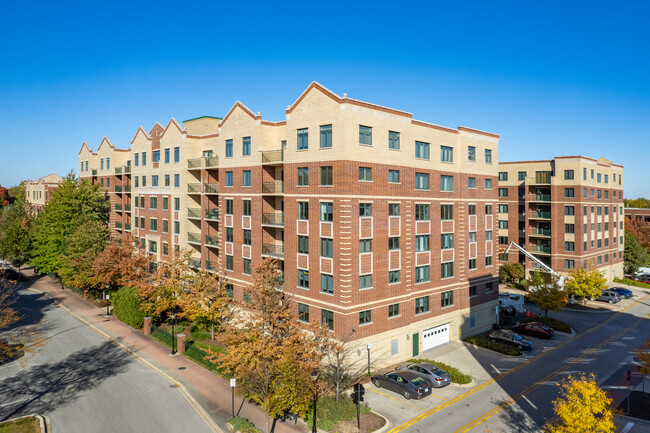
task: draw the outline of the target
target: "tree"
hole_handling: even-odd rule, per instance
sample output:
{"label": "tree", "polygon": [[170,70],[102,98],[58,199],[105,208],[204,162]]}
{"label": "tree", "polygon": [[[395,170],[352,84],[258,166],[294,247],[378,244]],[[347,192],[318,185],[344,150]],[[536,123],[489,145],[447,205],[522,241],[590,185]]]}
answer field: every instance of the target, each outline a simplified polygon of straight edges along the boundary
{"label": "tree", "polygon": [[624,199],[624,206],[627,208],[650,208],[650,200],[640,197],[641,198],[633,199]]}
{"label": "tree", "polygon": [[607,433],[614,432],[615,428],[611,406],[613,401],[609,395],[597,386],[594,374],[587,376],[581,375],[577,377],[570,376],[560,384],[560,396],[553,403],[556,419],[547,422],[544,428],[547,433],[572,433],[576,432]]}
{"label": "tree", "polygon": [[642,247],[634,236],[627,230],[625,230],[624,264],[624,272],[627,274],[632,274],[636,272],[638,268],[647,264],[648,262],[648,252]]}
{"label": "tree", "polygon": [[589,271],[583,268],[576,268],[570,272],[569,276],[565,282],[565,287],[568,294],[572,294],[579,298],[594,298],[600,296],[605,287],[606,279],[598,270],[593,270]]}
{"label": "tree", "polygon": [[525,278],[525,269],[523,265],[519,263],[507,263],[499,266],[499,277],[500,283],[506,283],[510,282],[517,283],[521,282],[521,280]]}
{"label": "tree", "polygon": [[558,285],[557,280],[549,284],[544,284],[528,294],[528,299],[539,307],[544,313],[544,317],[548,319],[548,311],[556,312],[562,309],[566,303],[566,292]]}
{"label": "tree", "polygon": [[641,348],[636,351],[636,355],[637,359],[641,362],[641,366],[639,368],[640,372],[645,375],[650,375],[650,340],[646,340]]}
{"label": "tree", "polygon": [[635,219],[627,218],[625,220],[625,228],[638,242],[646,251],[650,252],[650,224],[646,223],[640,219],[634,218]]}
{"label": "tree", "polygon": [[9,188],[8,192],[10,199],[9,198],[10,203],[20,198],[25,199],[25,189],[26,181],[24,180],[17,185]]}
{"label": "tree", "polygon": [[178,313],[179,317],[183,317],[185,312],[178,308],[181,296],[190,290],[191,285],[194,283],[195,274],[188,264],[189,252],[174,252],[166,261],[158,263],[155,271],[152,275],[152,281],[148,284],[142,284],[139,288],[139,294],[143,311],[148,314],[152,314],[159,315],[163,313],[172,312]]}
{"label": "tree", "polygon": [[41,273],[59,273],[61,266],[61,261],[66,249],[66,238],[82,224],[88,221],[103,222],[107,221],[108,202],[98,185],[92,185],[86,181],[77,179],[72,170],[54,192],[52,198],[44,207],[35,222],[33,239],[34,243],[32,262],[33,266]]}
{"label": "tree", "polygon": [[12,201],[8,189],[0,185],[0,209],[11,204]]}
{"label": "tree", "polygon": [[340,341],[331,340],[325,347],[325,353],[322,365],[323,376],[330,388],[334,391],[336,400],[338,402],[341,393],[360,381],[365,376],[367,365],[364,358],[353,360],[356,354],[353,355],[354,348],[349,347],[350,333]]}
{"label": "tree", "polygon": [[322,356],[321,346],[326,343],[320,328],[312,327],[297,321],[296,310],[287,294],[277,289],[277,265],[274,260],[264,259],[256,269],[253,285],[246,289],[250,298],[244,297],[244,303],[239,315],[228,322],[222,335],[222,340],[226,345],[228,350],[221,353],[210,352],[209,356],[218,361],[223,370],[238,380],[238,392],[255,401],[265,410],[268,415],[266,429],[268,433],[271,420],[290,410],[303,417],[308,411],[318,384],[312,381],[310,375],[319,367]]}
{"label": "tree", "polygon": [[23,198],[19,198],[11,205],[3,209],[2,219],[0,221],[0,257],[9,261],[17,268],[20,276],[20,268],[29,261],[31,255],[32,245],[31,231],[33,222],[28,205]]}
{"label": "tree", "polygon": [[150,270],[152,262],[150,256],[140,251],[131,237],[121,240],[112,240],[104,250],[98,254],[93,263],[93,278],[100,287],[112,290],[125,286],[136,287],[141,287],[149,283],[151,277]]}
{"label": "tree", "polygon": [[65,284],[80,288],[93,288],[97,285],[97,281],[93,266],[95,260],[98,256],[108,244],[110,231],[108,227],[105,223],[96,221],[88,221],[83,223],[65,239],[66,248],[65,253],[61,259],[61,266],[59,270],[59,274]]}

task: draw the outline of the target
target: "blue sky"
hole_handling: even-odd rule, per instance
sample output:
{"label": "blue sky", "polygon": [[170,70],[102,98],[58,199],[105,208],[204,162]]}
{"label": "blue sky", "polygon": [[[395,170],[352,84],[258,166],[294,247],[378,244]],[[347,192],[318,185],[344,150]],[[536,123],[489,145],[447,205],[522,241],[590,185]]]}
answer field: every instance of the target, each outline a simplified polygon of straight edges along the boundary
{"label": "blue sky", "polygon": [[537,2],[507,1],[398,3],[394,2],[205,2],[37,2],[9,2],[3,6],[0,29],[3,46],[0,74],[0,184],[9,187],[26,178],[36,178],[53,172],[63,175],[76,166],[78,149],[85,140],[95,150],[105,134],[117,147],[126,148],[140,124],[148,130],[157,121],[165,124],[172,116],[180,121],[202,115],[223,116],[237,99],[270,120],[283,120],[285,110],[314,79],[337,93],[414,113],[414,118],[450,127],[462,125],[500,134],[500,160],[547,159],[560,155],[602,156],[625,166],[625,198],[650,197],[650,182],[646,181],[649,149],[650,91],[649,26],[650,2]]}

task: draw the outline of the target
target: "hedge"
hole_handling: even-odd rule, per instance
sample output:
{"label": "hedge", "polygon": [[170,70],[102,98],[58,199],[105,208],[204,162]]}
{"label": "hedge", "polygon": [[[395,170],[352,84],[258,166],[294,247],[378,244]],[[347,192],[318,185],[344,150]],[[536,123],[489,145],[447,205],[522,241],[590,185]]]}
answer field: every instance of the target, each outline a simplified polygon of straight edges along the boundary
{"label": "hedge", "polygon": [[476,336],[469,337],[463,341],[468,343],[495,351],[503,354],[510,355],[519,356],[523,354],[523,353],[517,346],[507,343],[497,341],[492,339],[485,335],[478,335]]}
{"label": "hedge", "polygon": [[470,383],[472,379],[470,375],[463,373],[456,368],[444,363],[428,359],[418,358],[413,358],[408,360],[408,362],[417,363],[421,363],[425,362],[434,364],[449,374],[451,381],[458,384],[466,384]]}
{"label": "hedge", "polygon": [[132,287],[122,287],[112,296],[113,300],[113,311],[115,316],[121,321],[135,328],[142,328],[144,321],[144,314],[140,309],[140,301],[137,295],[137,289]]}
{"label": "hedge", "polygon": [[645,283],[633,280],[627,279],[614,278],[614,282],[627,285],[632,286],[648,289],[650,289],[650,285]]}

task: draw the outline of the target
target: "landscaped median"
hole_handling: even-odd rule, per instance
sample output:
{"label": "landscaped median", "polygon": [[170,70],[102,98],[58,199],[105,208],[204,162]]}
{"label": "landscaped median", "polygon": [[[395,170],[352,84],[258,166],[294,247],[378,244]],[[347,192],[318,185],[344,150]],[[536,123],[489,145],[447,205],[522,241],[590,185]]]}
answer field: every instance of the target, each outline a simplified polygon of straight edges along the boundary
{"label": "landscaped median", "polygon": [[7,421],[0,423],[0,433],[45,433],[45,421],[43,417],[34,415],[27,416]]}

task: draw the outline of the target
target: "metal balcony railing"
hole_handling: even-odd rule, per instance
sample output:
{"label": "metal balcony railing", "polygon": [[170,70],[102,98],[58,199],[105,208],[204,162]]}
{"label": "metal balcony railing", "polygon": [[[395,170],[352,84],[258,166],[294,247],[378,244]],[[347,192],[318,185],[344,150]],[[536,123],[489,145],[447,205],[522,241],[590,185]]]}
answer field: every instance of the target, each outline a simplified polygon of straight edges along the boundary
{"label": "metal balcony railing", "polygon": [[201,238],[200,234],[188,232],[188,242],[192,243],[196,243],[200,244],[201,242]]}
{"label": "metal balcony railing", "polygon": [[204,192],[207,194],[217,194],[219,189],[219,184],[217,183],[206,183],[204,186]]}
{"label": "metal balcony railing", "polygon": [[115,167],[115,172],[116,176],[118,174],[122,174],[123,170],[123,167]]}
{"label": "metal balcony railing", "polygon": [[122,228],[122,224],[121,222],[117,222],[115,223],[115,227],[117,230],[121,230]]}
{"label": "metal balcony railing", "polygon": [[200,268],[201,266],[201,259],[199,258],[190,258],[188,261],[189,266],[195,268]]}
{"label": "metal balcony railing", "polygon": [[203,157],[205,169],[206,168],[210,168],[217,167],[219,163],[218,158],[219,157],[213,156],[209,157]]}
{"label": "metal balcony railing", "polygon": [[551,195],[549,194],[540,194],[538,193],[534,195],[534,200],[537,201],[551,201]]}
{"label": "metal balcony railing", "polygon": [[549,246],[536,245],[535,251],[539,253],[543,253],[550,254],[551,252],[551,247]]}
{"label": "metal balcony railing", "polygon": [[269,194],[282,194],[283,192],[283,181],[276,181],[272,182],[264,182],[262,185],[262,193]]}
{"label": "metal balcony railing", "polygon": [[284,257],[284,246],[281,244],[263,244],[262,247],[262,254],[265,255],[282,258]]}
{"label": "metal balcony railing", "polygon": [[124,165],[124,173],[127,174],[131,173],[131,167],[130,165],[126,165],[125,167]]}
{"label": "metal balcony railing", "polygon": [[191,183],[187,185],[188,187],[188,193],[193,194],[200,194],[201,192],[201,184],[197,183]]}
{"label": "metal balcony railing", "polygon": [[213,261],[209,260],[206,260],[205,263],[205,269],[209,271],[216,271],[217,269],[217,263]]}
{"label": "metal balcony railing", "polygon": [[129,204],[127,204],[124,206],[124,210],[127,212],[131,212],[131,205]]}
{"label": "metal balcony railing", "polygon": [[187,210],[187,214],[188,218],[201,218],[201,213],[199,208],[188,208]]}
{"label": "metal balcony railing", "polygon": [[97,169],[93,169],[91,170],[92,176],[97,176]]}
{"label": "metal balcony railing", "polygon": [[534,233],[535,235],[546,236],[551,236],[551,229],[541,228],[536,228]]}
{"label": "metal balcony railing", "polygon": [[544,219],[550,219],[551,217],[551,213],[552,212],[548,211],[537,210],[531,213],[531,218]]}
{"label": "metal balcony railing", "polygon": [[270,225],[283,226],[284,224],[284,213],[282,212],[276,212],[274,213],[264,213],[262,217],[262,224]]}
{"label": "metal balcony railing", "polygon": [[131,231],[131,225],[130,223],[126,223],[125,226],[125,230],[127,231]]}
{"label": "metal balcony railing", "polygon": [[219,216],[219,209],[217,208],[213,208],[211,209],[207,209],[205,213],[205,218],[209,220],[218,220]]}
{"label": "metal balcony railing", "polygon": [[116,212],[122,212],[123,208],[122,204],[116,204],[114,208]]}
{"label": "metal balcony railing", "polygon": [[262,154],[262,163],[268,163],[283,162],[284,157],[283,153],[283,149],[279,149],[281,150],[263,151]]}
{"label": "metal balcony railing", "polygon": [[124,188],[120,185],[116,185],[115,188],[115,192],[119,192],[121,193],[123,189]]}
{"label": "metal balcony railing", "polygon": [[188,159],[188,169],[200,169],[202,166],[201,162],[201,158],[191,158],[193,159]]}
{"label": "metal balcony railing", "polygon": [[218,237],[215,235],[206,235],[205,237],[205,241],[206,245],[218,247]]}

